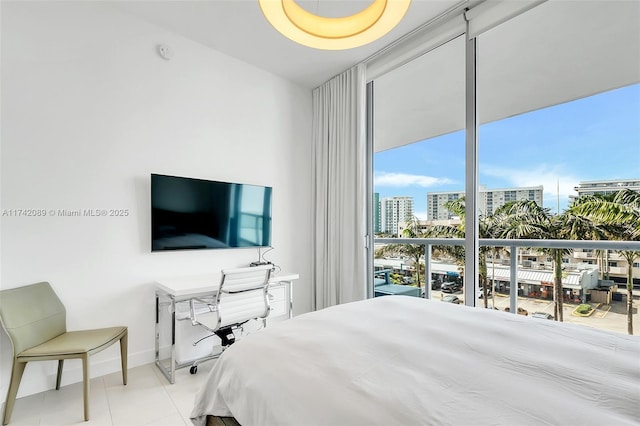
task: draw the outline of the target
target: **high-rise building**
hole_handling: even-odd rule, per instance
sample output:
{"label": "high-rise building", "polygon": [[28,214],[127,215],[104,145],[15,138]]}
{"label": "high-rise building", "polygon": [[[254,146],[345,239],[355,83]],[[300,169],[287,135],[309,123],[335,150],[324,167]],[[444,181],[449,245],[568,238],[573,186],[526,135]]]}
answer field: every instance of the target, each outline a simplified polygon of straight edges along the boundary
{"label": "high-rise building", "polygon": [[380,233],[380,208],[379,193],[375,192],[373,195],[373,216],[374,216],[373,220],[374,234]]}
{"label": "high-rise building", "polygon": [[427,220],[446,220],[452,218],[453,214],[445,207],[446,202],[454,201],[464,196],[465,192],[429,192],[427,195]]}
{"label": "high-rise building", "polygon": [[615,193],[623,189],[629,189],[640,192],[640,179],[627,179],[625,180],[611,180],[589,181],[585,181],[579,182],[578,186],[574,187],[578,194],[577,196],[570,196],[570,201],[574,200],[578,197],[586,195],[600,194],[605,195]]}
{"label": "high-rise building", "polygon": [[401,222],[405,222],[410,221],[413,217],[413,203],[414,201],[412,197],[396,196],[398,197],[382,198],[380,201],[380,232],[398,235],[398,224]]}
{"label": "high-rise building", "polygon": [[[590,249],[575,249],[573,252],[573,262],[579,262],[598,265],[601,271],[604,279],[610,279],[623,285],[626,283],[628,272],[628,263],[625,258],[615,251],[605,251],[604,255],[599,254],[598,252]],[[640,192],[640,179],[624,179],[622,180],[611,180],[585,181],[579,182],[578,186],[574,187],[578,194],[569,196],[570,203],[577,198],[582,196],[598,194],[607,195],[615,193],[623,189],[628,189]],[[637,284],[640,280],[640,262],[635,262],[632,266],[632,271],[633,281]]]}
{"label": "high-rise building", "polygon": [[[543,205],[543,186],[511,188],[501,189],[488,189],[484,186],[480,186],[479,191],[479,196],[477,202],[480,215],[492,215],[498,208],[511,201],[530,200],[534,201],[541,206]],[[451,219],[453,215],[445,206],[446,203],[461,198],[465,196],[465,192],[429,192],[427,195],[427,220],[444,220]]]}

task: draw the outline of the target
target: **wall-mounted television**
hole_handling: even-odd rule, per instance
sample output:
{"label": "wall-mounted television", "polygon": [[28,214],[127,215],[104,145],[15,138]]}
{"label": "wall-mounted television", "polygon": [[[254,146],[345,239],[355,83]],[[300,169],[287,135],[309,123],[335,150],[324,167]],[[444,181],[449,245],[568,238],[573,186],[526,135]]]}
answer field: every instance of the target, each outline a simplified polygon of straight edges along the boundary
{"label": "wall-mounted television", "polygon": [[152,251],[185,250],[254,247],[266,247],[271,245],[271,222],[272,188],[264,186],[225,182],[155,174],[151,174],[151,205]]}

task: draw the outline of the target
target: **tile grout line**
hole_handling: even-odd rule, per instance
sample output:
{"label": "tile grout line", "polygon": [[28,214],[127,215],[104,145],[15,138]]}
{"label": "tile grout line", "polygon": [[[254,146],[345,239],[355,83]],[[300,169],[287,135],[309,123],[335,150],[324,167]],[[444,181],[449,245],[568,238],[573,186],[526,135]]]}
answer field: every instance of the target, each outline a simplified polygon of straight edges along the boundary
{"label": "tile grout line", "polygon": [[110,398],[109,399],[109,394],[104,378],[106,376],[100,376],[104,390],[105,398],[107,403],[107,407],[109,415],[110,425],[113,426],[114,422],[113,415]]}

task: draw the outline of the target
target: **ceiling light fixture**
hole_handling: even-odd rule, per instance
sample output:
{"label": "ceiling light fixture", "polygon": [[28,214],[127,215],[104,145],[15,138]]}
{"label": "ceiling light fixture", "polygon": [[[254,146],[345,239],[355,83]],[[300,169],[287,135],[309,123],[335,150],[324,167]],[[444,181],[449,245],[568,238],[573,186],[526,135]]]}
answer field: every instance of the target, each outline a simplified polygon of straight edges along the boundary
{"label": "ceiling light fixture", "polygon": [[310,47],[327,50],[339,50],[348,49],[364,45],[380,38],[397,25],[404,16],[412,0],[374,0],[368,7],[353,15],[336,18],[331,18],[315,15],[302,8],[293,0],[258,0],[263,13],[272,26],[286,37],[300,44]]}

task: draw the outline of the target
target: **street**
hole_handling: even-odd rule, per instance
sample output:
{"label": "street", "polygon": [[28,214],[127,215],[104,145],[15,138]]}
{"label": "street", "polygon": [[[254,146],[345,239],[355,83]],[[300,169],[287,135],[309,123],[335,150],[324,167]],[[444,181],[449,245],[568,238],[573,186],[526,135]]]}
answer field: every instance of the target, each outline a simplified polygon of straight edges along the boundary
{"label": "street", "polygon": [[[596,328],[627,334],[627,308],[626,301],[612,301],[611,305],[602,305],[591,303],[592,306],[600,306],[588,317],[574,315],[573,312],[578,305],[571,303],[564,303],[563,316],[564,322],[574,323]],[[534,299],[526,297],[518,297],[518,306],[528,311],[529,316],[535,312],[543,312],[554,315],[554,306],[553,301]],[[488,306],[493,306],[495,299],[495,307],[502,311],[510,305],[509,296],[504,294],[496,293],[495,298],[489,296],[488,301]],[[640,320],[637,311],[639,302],[637,294],[634,298],[634,307],[633,324],[634,334],[640,334]],[[443,293],[438,290],[431,290],[433,300],[440,300],[443,296],[451,293]],[[464,295],[461,290],[452,294],[464,301]],[[482,299],[478,299],[476,305],[479,308],[484,308],[484,303]]]}

